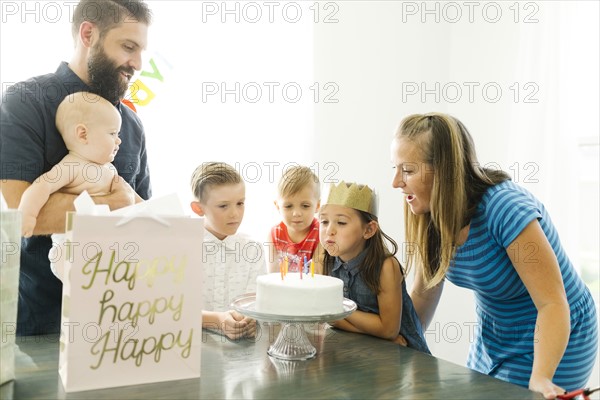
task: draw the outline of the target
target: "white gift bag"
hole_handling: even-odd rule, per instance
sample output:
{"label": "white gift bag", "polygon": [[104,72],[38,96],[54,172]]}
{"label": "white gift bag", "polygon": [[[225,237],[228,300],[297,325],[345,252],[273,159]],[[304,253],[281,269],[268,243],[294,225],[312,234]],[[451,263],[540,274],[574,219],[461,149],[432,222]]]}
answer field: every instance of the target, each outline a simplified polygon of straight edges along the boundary
{"label": "white gift bag", "polygon": [[3,205],[0,209],[0,296],[1,343],[0,348],[0,385],[15,378],[15,345],[17,318],[17,312],[21,242],[21,214],[16,210],[9,210]]}
{"label": "white gift bag", "polygon": [[66,247],[64,270],[59,372],[65,390],[69,392],[200,377],[202,290],[201,273],[203,230],[203,220],[186,217],[130,217],[85,215],[70,213],[67,218]]}

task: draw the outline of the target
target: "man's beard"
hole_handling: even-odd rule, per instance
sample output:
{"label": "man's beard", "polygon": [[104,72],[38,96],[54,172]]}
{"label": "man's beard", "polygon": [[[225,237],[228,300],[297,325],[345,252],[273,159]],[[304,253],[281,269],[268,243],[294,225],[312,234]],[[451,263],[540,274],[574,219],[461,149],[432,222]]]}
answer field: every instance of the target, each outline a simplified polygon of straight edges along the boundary
{"label": "man's beard", "polygon": [[102,47],[99,45],[94,48],[88,62],[88,73],[92,92],[101,96],[113,104],[117,104],[124,96],[130,84],[122,78],[121,72],[124,72],[132,76],[134,72],[132,68],[120,67],[116,66],[114,62],[107,56]]}

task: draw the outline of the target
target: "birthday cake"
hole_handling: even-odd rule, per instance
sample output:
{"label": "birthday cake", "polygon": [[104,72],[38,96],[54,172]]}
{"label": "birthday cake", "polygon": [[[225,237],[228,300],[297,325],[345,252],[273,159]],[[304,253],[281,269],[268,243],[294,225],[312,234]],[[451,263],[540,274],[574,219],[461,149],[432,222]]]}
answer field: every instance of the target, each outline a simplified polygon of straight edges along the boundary
{"label": "birthday cake", "polygon": [[336,314],[343,312],[343,281],[337,278],[316,274],[312,276],[306,273],[301,279],[299,273],[288,273],[282,280],[282,274],[276,273],[272,273],[265,275],[261,275],[257,279],[255,310],[259,312],[284,316],[314,316]]}

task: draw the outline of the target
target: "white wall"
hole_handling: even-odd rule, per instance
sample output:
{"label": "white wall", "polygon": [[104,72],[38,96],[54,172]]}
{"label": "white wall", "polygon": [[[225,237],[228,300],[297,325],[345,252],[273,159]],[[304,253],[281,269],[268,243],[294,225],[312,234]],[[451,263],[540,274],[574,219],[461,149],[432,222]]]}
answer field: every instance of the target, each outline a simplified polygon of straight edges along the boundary
{"label": "white wall", "polygon": [[[312,107],[309,88],[312,80],[311,20],[305,16],[293,24],[287,20],[296,20],[295,9],[287,9],[287,14],[282,14],[282,6],[270,9],[247,2],[154,1],[150,4],[156,17],[150,31],[148,57],[154,57],[164,70],[164,83],[142,77],[157,94],[152,103],[138,108],[147,131],[153,185],[156,196],[177,191],[186,209],[191,197],[189,182],[192,171],[203,161],[224,161],[234,166],[246,180],[247,208],[241,230],[263,240],[277,216],[273,202],[276,196],[275,184],[287,162],[307,163],[312,125]],[[306,6],[299,10],[306,14]],[[298,87],[303,93],[296,94]]]}

